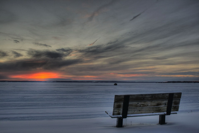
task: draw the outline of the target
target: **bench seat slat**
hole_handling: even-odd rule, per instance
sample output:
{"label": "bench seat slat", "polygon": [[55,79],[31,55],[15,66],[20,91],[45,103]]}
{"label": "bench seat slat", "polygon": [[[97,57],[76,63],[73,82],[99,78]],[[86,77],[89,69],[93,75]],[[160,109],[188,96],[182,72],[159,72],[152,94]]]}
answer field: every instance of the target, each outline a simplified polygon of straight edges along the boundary
{"label": "bench seat slat", "polygon": [[[129,108],[128,113],[128,115],[133,114],[150,113],[159,112],[165,112],[166,111],[166,107],[165,106],[163,107],[156,107],[150,106],[152,107],[143,107]],[[121,115],[122,113],[122,108],[115,108],[113,111],[113,115]],[[172,111],[178,111],[179,110],[179,106],[172,106],[171,112]]]}
{"label": "bench seat slat", "polygon": [[[152,113],[138,114],[128,114],[127,117],[134,117],[147,116],[161,115],[166,115],[166,112],[163,112],[159,113]],[[111,118],[122,118],[122,115],[110,115]],[[171,114],[177,114],[177,112],[173,111],[175,112],[171,112]]]}
{"label": "bench seat slat", "polygon": [[[148,102],[155,101],[168,101],[168,99],[161,99],[151,100],[147,100],[143,99],[145,100],[137,100],[129,101],[129,103],[134,102],[145,102],[150,101]],[[180,102],[180,98],[174,98],[173,101],[178,101],[178,104]],[[123,101],[116,101],[113,103],[123,103]]]}

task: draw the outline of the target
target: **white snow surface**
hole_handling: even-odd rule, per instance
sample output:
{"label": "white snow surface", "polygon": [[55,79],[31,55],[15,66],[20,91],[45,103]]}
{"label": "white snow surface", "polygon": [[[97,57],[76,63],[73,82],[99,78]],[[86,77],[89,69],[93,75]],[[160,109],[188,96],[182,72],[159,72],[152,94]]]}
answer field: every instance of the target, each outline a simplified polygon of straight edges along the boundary
{"label": "white snow surface", "polygon": [[[124,133],[133,132],[137,133],[142,132],[152,133],[154,132],[169,133],[185,133],[190,132],[195,133],[199,132],[198,120],[199,116],[199,90],[198,88],[199,84],[195,83],[120,83],[116,86],[111,83],[68,83],[46,82],[0,82],[0,133],[26,133],[24,132],[32,133],[58,133],[67,132],[72,133],[81,132],[92,133],[105,132],[109,133],[126,132]],[[167,124],[163,125],[159,125],[158,122],[159,116],[132,117],[130,118],[124,119],[124,128],[116,128],[116,119],[113,119],[104,113],[104,111],[112,112],[113,106],[114,95],[119,94],[151,93],[156,93],[159,92],[182,92],[179,114],[174,114],[166,117]]]}

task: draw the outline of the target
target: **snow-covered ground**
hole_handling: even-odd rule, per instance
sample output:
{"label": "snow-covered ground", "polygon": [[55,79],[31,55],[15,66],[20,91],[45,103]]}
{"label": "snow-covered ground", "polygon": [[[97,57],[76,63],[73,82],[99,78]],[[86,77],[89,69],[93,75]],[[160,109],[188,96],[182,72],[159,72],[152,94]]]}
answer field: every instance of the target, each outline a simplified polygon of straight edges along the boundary
{"label": "snow-covered ground", "polygon": [[[130,132],[163,132],[199,132],[198,122],[199,124],[199,90],[198,88],[199,84],[195,83],[120,83],[116,86],[111,83],[67,83],[45,82],[0,82],[0,133],[7,133],[38,132],[46,133],[57,132],[61,133],[64,132],[100,132],[115,133],[123,131],[127,133]],[[124,128],[116,128],[116,119],[112,119],[105,114],[104,111],[112,112],[114,95],[119,94],[148,93],[152,93],[155,92],[182,92],[182,97],[180,105],[180,110],[178,114],[171,115],[166,117],[167,125],[157,125],[159,116],[138,117],[128,118],[124,120]]]}
{"label": "snow-covered ground", "polygon": [[199,119],[199,113],[197,112],[194,112],[190,113],[183,113],[167,116],[166,119],[167,124],[163,125],[156,124],[158,123],[158,116],[136,117],[127,118],[124,122],[124,127],[122,128],[117,128],[115,127],[116,119],[112,119],[108,117],[93,118],[87,119],[78,119],[56,120],[45,120],[23,121],[0,121],[0,132],[3,133],[122,133],[133,133],[131,132],[140,133],[198,133],[199,131],[199,125],[198,127]]}

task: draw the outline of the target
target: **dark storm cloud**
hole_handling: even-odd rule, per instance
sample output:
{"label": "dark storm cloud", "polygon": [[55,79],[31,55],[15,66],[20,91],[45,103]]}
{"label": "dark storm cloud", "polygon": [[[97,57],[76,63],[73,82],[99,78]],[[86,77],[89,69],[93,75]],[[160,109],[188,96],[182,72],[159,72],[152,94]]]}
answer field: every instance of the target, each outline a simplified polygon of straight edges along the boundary
{"label": "dark storm cloud", "polygon": [[23,55],[15,51],[12,51],[12,53],[13,53],[15,58],[17,58],[23,56]]}
{"label": "dark storm cloud", "polygon": [[14,41],[15,43],[19,43],[21,41],[15,40]]}
{"label": "dark storm cloud", "polygon": [[0,50],[0,58],[4,58],[5,57],[9,55],[5,52]]}
{"label": "dark storm cloud", "polygon": [[22,71],[39,70],[58,70],[63,67],[65,67],[76,64],[80,63],[82,61],[79,59],[71,59],[67,60],[55,59],[57,60],[51,59],[25,59],[21,60],[18,60],[6,62],[0,63],[0,70],[5,71],[16,71],[14,72]]}
{"label": "dark storm cloud", "polygon": [[50,45],[39,43],[34,43],[35,45],[47,47],[52,47]]}
{"label": "dark storm cloud", "polygon": [[45,69],[50,70],[48,69],[53,70],[58,69],[62,67],[66,67],[72,65],[78,64],[84,62],[80,59],[70,59],[66,60],[59,60],[51,61],[46,65],[43,67]]}
{"label": "dark storm cloud", "polygon": [[45,60],[29,59],[27,60],[22,60],[12,61],[8,62],[0,63],[0,69],[4,71],[24,71],[38,69],[45,65],[48,62]]}
{"label": "dark storm cloud", "polygon": [[69,54],[73,52],[73,50],[69,48],[59,48],[61,49],[57,49],[55,50],[65,55],[66,56],[71,55]]}
{"label": "dark storm cloud", "polygon": [[53,58],[51,59],[61,58],[65,57],[65,54],[60,52],[52,51],[43,51],[31,49],[32,50],[30,50],[26,53],[34,58]]}
{"label": "dark storm cloud", "polygon": [[69,48],[59,48],[61,49],[56,49],[56,51],[61,52],[71,53],[73,50]]}
{"label": "dark storm cloud", "polygon": [[102,5],[95,10],[88,19],[88,21],[92,21],[95,16],[99,14],[102,10],[112,5],[117,1],[119,0],[111,0],[109,3]]}

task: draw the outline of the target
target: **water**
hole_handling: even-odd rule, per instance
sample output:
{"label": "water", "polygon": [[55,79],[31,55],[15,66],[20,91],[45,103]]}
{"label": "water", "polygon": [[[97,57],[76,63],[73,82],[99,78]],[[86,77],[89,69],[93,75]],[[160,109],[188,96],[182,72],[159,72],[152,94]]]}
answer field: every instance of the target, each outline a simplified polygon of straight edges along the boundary
{"label": "water", "polygon": [[0,120],[2,121],[9,120],[13,121],[18,120],[48,120],[71,119],[81,119],[85,118],[106,117],[105,111],[112,112],[113,105],[114,95],[119,94],[148,93],[165,92],[182,92],[182,96],[179,113],[195,111],[199,111],[199,84],[195,83],[120,83],[116,86],[113,85],[113,83],[81,83],[47,82],[0,82]]}

